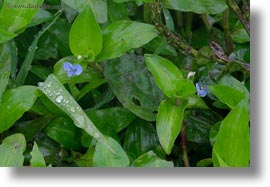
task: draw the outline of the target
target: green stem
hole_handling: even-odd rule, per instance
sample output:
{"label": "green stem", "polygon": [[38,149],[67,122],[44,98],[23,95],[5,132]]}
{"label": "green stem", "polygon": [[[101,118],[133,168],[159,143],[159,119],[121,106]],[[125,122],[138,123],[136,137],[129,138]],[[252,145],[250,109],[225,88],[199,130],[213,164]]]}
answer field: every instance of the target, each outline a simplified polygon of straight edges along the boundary
{"label": "green stem", "polygon": [[188,40],[189,41],[190,40],[192,35],[192,30],[191,32],[192,26],[193,14],[194,13],[191,12],[187,13],[186,26],[186,31],[185,29],[186,33],[186,37]]}
{"label": "green stem", "polygon": [[226,48],[227,50],[226,49],[227,54],[231,54],[232,53],[234,49],[233,48],[233,43],[230,35],[229,26],[229,9],[228,9],[224,11],[223,16],[223,26],[225,41]]}
{"label": "green stem", "polygon": [[35,53],[37,49],[37,44],[41,36],[53,25],[60,16],[62,14],[63,10],[59,10],[55,15],[55,17],[52,22],[45,27],[45,28],[40,31],[39,31],[34,40],[29,48],[29,50],[22,65],[18,74],[16,78],[16,83],[19,85],[23,85],[26,79],[28,74],[31,69],[31,65],[34,58]]}
{"label": "green stem", "polygon": [[233,0],[227,0],[227,2],[230,7],[235,13],[241,22],[248,34],[250,35],[250,27],[249,23],[243,15],[239,7],[235,1]]}
{"label": "green stem", "polygon": [[210,32],[212,27],[208,20],[207,16],[208,15],[205,14],[201,15],[202,20],[205,25],[207,32]]}

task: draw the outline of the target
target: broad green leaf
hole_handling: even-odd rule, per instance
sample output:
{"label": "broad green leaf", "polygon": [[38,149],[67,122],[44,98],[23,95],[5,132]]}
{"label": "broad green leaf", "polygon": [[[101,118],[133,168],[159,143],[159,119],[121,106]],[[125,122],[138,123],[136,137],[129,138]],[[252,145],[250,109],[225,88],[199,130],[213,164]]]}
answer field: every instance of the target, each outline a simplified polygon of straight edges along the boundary
{"label": "broad green leaf", "polygon": [[187,96],[195,93],[196,91],[195,87],[191,81],[189,80],[184,79],[182,74],[180,71],[173,63],[166,59],[157,55],[145,55],[145,60],[148,68],[153,75],[156,83],[158,87],[162,90],[165,95],[170,98],[176,97],[183,98]]}
{"label": "broad green leaf", "polygon": [[125,108],[117,107],[112,107],[114,108],[110,108],[98,110],[90,110],[86,111],[87,114],[92,121],[101,129],[107,128],[111,130],[112,129],[117,133],[119,132],[128,126],[136,117],[136,116],[126,109]]}
{"label": "broad green leaf", "polygon": [[10,74],[11,70],[11,60],[10,49],[8,44],[3,44],[5,45],[0,45],[0,101],[1,103],[1,99],[3,92],[4,92],[9,81]]}
{"label": "broad green leaf", "polygon": [[116,142],[113,138],[107,137],[106,136],[107,143],[118,153],[117,155],[108,150],[109,149],[105,146],[100,142],[99,141],[96,145],[96,148],[94,154],[93,160],[95,168],[96,167],[125,167],[129,166],[129,162],[130,162],[127,155],[122,148],[119,143]]}
{"label": "broad green leaf", "polygon": [[24,136],[21,134],[14,134],[5,138],[0,146],[0,167],[19,167],[23,166],[24,159],[23,152],[25,151],[26,147],[26,142]]}
{"label": "broad green leaf", "polygon": [[16,37],[16,34],[9,32],[4,29],[0,27],[0,44],[3,43],[4,43],[13,38]]}
{"label": "broad green leaf", "polygon": [[191,96],[187,97],[187,101],[188,101],[186,108],[195,108],[208,109],[208,107],[205,103],[202,98],[197,95],[189,95]]}
{"label": "broad green leaf", "polygon": [[163,5],[167,8],[181,11],[186,12],[193,12],[199,14],[218,14],[222,12],[228,8],[227,3],[226,5],[226,0],[163,0]]}
{"label": "broad green leaf", "polygon": [[149,151],[149,152],[143,154],[133,162],[131,166],[134,167],[172,167],[174,166],[173,162],[168,161],[160,159],[153,151]]}
{"label": "broad green leaf", "polygon": [[106,0],[70,0],[62,0],[63,2],[72,8],[78,11],[78,12],[82,12],[86,6],[90,5],[97,21],[97,22],[102,23],[106,23],[107,21],[107,4]]}
{"label": "broad green leaf", "polygon": [[214,124],[218,121],[223,119],[220,116],[210,110],[193,109],[186,112],[185,122],[186,124],[186,132],[187,140],[191,142],[202,143],[208,143],[209,141],[209,133],[212,126]]}
{"label": "broad green leaf", "polygon": [[[87,62],[83,61],[78,61],[75,57],[71,56],[67,57],[65,57],[58,61],[54,66],[54,73],[63,84],[68,83],[81,83],[90,82],[92,86],[92,88],[95,88],[106,82],[98,70],[95,69],[91,67],[87,66]],[[76,76],[68,77],[67,72],[63,70],[63,65],[65,62],[69,62],[74,65],[79,64],[82,66],[83,70],[83,71],[80,75]]]}
{"label": "broad green leaf", "polygon": [[[76,126],[82,129],[87,132],[90,136],[94,137],[98,142],[102,144],[106,147],[107,151],[114,155],[116,157],[121,157],[122,152],[124,152],[121,147],[117,142],[113,142],[102,134],[88,117],[83,110],[57,78],[55,75],[51,74],[52,75],[49,75],[45,82],[39,84],[39,87],[42,92],[58,107],[66,113],[73,121]],[[104,155],[105,157],[110,155]]]}
{"label": "broad green leaf", "polygon": [[158,37],[154,39],[142,47],[154,53],[155,51],[156,53],[156,49],[161,47],[163,48],[160,52],[161,56],[162,55],[177,56],[177,52],[176,52],[175,48],[174,48],[171,46],[167,44],[166,40],[165,39],[165,43],[166,41],[165,46],[161,46],[163,40],[162,37]]}
{"label": "broad green leaf", "polygon": [[244,28],[241,22],[239,21],[237,21],[235,25],[231,34],[231,37],[234,42],[241,43],[249,42],[250,40],[250,38],[247,32]]}
{"label": "broad green leaf", "polygon": [[50,122],[45,129],[44,128],[46,134],[52,139],[59,143],[65,147],[69,149],[76,150],[80,150],[81,146],[80,140],[81,136],[81,130],[74,126],[73,121],[66,117],[58,117]]}
{"label": "broad green leaf", "polygon": [[36,142],[34,142],[33,151],[32,149],[31,155],[32,157],[30,161],[31,165],[31,167],[46,167],[46,165],[43,155],[40,151]]}
{"label": "broad green leaf", "polygon": [[247,89],[246,89],[244,85],[234,78],[229,76],[225,76],[220,80],[219,84],[215,85],[209,86],[209,88],[214,95],[222,102],[229,106],[230,108],[234,108],[238,103],[244,99],[248,101],[249,99],[249,93]]}
{"label": "broad green leaf", "polygon": [[250,146],[249,117],[248,110],[246,107],[245,101],[243,100],[234,108],[231,111],[222,122],[214,145],[212,154],[214,166],[219,167],[217,166],[224,167],[226,166],[231,167],[248,167],[250,158]]}
{"label": "broad green leaf", "polygon": [[104,75],[109,84],[118,100],[123,104],[123,106],[138,116],[148,121],[154,121],[156,118],[156,112],[159,105],[163,97],[162,93],[156,86],[153,79],[151,74],[147,69],[142,56],[138,56],[129,54],[131,55],[125,55],[118,59],[115,59],[104,63]]}
{"label": "broad green leaf", "polygon": [[151,150],[155,150],[159,143],[155,128],[148,122],[141,120],[136,120],[129,126],[125,134],[124,141],[124,148],[128,155],[134,159],[135,159],[146,152]]}
{"label": "broad green leaf", "polygon": [[162,101],[158,109],[158,112],[156,124],[157,133],[159,140],[159,141],[165,152],[169,155],[171,152],[175,141],[180,132],[184,115],[184,111],[186,106],[186,102],[184,101],[178,106],[171,104],[169,101],[165,100],[163,101]]}
{"label": "broad green leaf", "polygon": [[38,6],[42,5],[43,1],[44,0],[26,0],[22,2],[21,0],[5,0],[3,8],[1,9],[0,18],[1,25],[0,28],[6,31],[7,32],[14,33],[18,34],[24,31],[26,27],[31,21],[34,16],[35,16],[39,9],[39,8],[31,8],[26,6],[33,5]]}
{"label": "broad green leaf", "polygon": [[2,101],[0,103],[0,133],[8,129],[20,118],[21,118],[24,113],[30,109],[36,100],[38,95],[39,95],[39,91],[37,87],[31,86],[22,86],[14,89],[8,90],[4,93],[2,97]]}
{"label": "broad green leaf", "polygon": [[90,6],[86,6],[84,10],[79,14],[73,23],[69,34],[69,43],[71,51],[75,56],[87,56],[90,60],[94,60],[95,57],[101,52],[102,46],[102,33],[99,24],[97,23]]}
{"label": "broad green leaf", "polygon": [[108,59],[113,59],[119,57],[128,51],[135,48],[138,48],[146,44],[156,37],[158,36],[158,32],[153,25],[138,22],[132,21],[118,21],[114,22],[108,26],[103,30],[103,49],[102,51],[98,56],[96,60],[99,62]]}

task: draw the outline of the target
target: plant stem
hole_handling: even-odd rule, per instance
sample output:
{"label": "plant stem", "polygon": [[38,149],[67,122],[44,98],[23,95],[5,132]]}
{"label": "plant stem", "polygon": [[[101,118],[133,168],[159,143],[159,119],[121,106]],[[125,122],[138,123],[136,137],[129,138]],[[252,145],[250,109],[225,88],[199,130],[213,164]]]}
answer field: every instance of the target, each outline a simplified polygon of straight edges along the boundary
{"label": "plant stem", "polygon": [[190,166],[189,164],[189,160],[187,152],[187,140],[185,128],[186,128],[186,124],[183,120],[181,132],[181,142],[183,153],[183,159],[185,167],[189,167]]}
{"label": "plant stem", "polygon": [[249,36],[250,34],[250,27],[249,23],[243,15],[239,7],[235,1],[236,0],[227,0],[227,2],[230,7],[235,13],[243,25],[248,34]]}
{"label": "plant stem", "polygon": [[208,33],[209,32],[211,31],[211,27],[212,27],[208,20],[207,16],[208,15],[205,14],[201,15],[202,20],[205,25],[205,27]]}
{"label": "plant stem", "polygon": [[223,27],[225,40],[226,50],[227,54],[231,54],[232,53],[234,49],[233,48],[233,43],[230,35],[229,26],[229,9],[228,9],[224,11],[223,16]]}

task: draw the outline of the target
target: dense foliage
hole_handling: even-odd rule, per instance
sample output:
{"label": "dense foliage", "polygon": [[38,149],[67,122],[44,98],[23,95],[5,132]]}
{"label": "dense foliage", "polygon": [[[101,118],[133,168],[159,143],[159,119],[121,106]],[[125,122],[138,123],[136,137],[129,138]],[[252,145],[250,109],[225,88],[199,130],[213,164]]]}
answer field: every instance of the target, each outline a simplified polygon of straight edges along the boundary
{"label": "dense foliage", "polygon": [[245,0],[89,0],[5,0],[0,2],[1,11],[0,16],[0,166],[58,167],[62,166],[97,167],[180,167],[185,166],[201,167],[211,166],[218,167],[248,167],[250,163],[250,135],[249,122],[250,110],[249,79],[250,73],[249,1]]}

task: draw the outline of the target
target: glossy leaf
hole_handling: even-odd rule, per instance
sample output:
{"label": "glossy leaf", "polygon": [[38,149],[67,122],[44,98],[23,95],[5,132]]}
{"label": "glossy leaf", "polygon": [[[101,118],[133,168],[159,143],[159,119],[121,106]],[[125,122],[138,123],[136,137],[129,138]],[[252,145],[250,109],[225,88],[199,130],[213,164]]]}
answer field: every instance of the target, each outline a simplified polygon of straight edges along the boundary
{"label": "glossy leaf", "polygon": [[86,6],[84,10],[80,13],[74,21],[71,28],[69,35],[69,43],[71,51],[75,56],[87,56],[90,60],[94,60],[95,57],[101,52],[102,46],[102,35],[100,27],[96,20],[90,7],[91,6]]}
{"label": "glossy leaf", "polygon": [[76,165],[80,167],[91,167],[95,166],[93,164],[93,159],[94,151],[95,151],[94,147],[90,147],[84,155],[83,155],[79,158],[75,160]]}
{"label": "glossy leaf", "polygon": [[87,114],[94,123],[95,124],[97,124],[101,129],[104,128],[112,129],[117,133],[119,132],[128,126],[136,117],[136,116],[127,110],[127,109],[119,107],[112,107],[114,108],[110,108],[98,110],[90,110],[86,112]]}
{"label": "glossy leaf", "polygon": [[150,124],[149,123],[142,120],[136,120],[129,126],[126,133],[125,132],[124,144],[124,148],[128,155],[135,159],[136,158],[150,150],[155,150],[159,143],[155,128]]}
{"label": "glossy leaf", "polygon": [[[21,6],[26,6],[33,5],[38,6],[42,5],[43,1],[44,0],[27,0],[22,3],[20,0],[5,0],[3,8],[1,10],[0,16],[0,20],[1,24],[0,29],[1,32],[4,31],[5,37],[9,36],[10,38],[8,39],[11,39],[17,35],[15,34],[21,33],[31,21],[32,19],[38,11],[40,9],[36,8],[26,8]],[[7,38],[3,38],[6,40],[0,40],[0,43],[7,41]],[[6,35],[5,33],[10,33],[10,35]]]}
{"label": "glossy leaf", "polygon": [[165,100],[163,101],[162,101],[158,109],[158,112],[156,124],[157,133],[159,140],[159,141],[165,152],[169,155],[171,152],[175,141],[180,132],[182,126],[182,122],[184,115],[184,111],[186,106],[186,102],[185,101],[178,106],[171,104],[169,101]]}
{"label": "glossy leaf", "polygon": [[213,124],[222,119],[220,116],[210,110],[202,110],[194,109],[189,111],[188,112],[187,110],[185,119],[186,127],[186,132],[187,140],[191,142],[202,143],[208,143],[209,141],[209,136],[210,130]]}
{"label": "glossy leaf", "polygon": [[5,138],[0,146],[0,166],[3,167],[19,167],[23,166],[24,157],[23,154],[26,148],[26,142],[24,136],[21,134],[14,134]]}
{"label": "glossy leaf", "polygon": [[214,145],[212,154],[214,166],[227,167],[248,167],[250,158],[250,147],[249,116],[246,107],[245,101],[241,101],[226,117],[222,122]]}
{"label": "glossy leaf", "polygon": [[22,86],[11,90],[7,90],[3,95],[2,97],[2,101],[0,103],[0,133],[10,128],[24,113],[30,109],[36,100],[39,93],[38,88],[33,86]]}
{"label": "glossy leaf", "polygon": [[211,128],[209,134],[209,140],[211,145],[213,146],[215,144],[217,135],[219,131],[221,123],[222,122],[218,122],[214,124]]}
{"label": "glossy leaf", "polygon": [[155,111],[157,111],[158,106],[162,99],[163,95],[159,89],[157,88],[151,75],[148,71],[142,57],[134,55],[124,55],[123,57],[104,63],[104,75],[109,84],[112,88],[114,93],[118,100],[122,103],[124,107],[128,109],[135,114],[143,119],[150,121],[154,121],[156,118]]}
{"label": "glossy leaf", "polygon": [[164,6],[168,8],[185,12],[193,12],[199,14],[217,14],[222,12],[228,8],[228,7],[225,0],[163,0],[163,2]]}
{"label": "glossy leaf", "polygon": [[46,167],[46,165],[43,155],[39,150],[38,146],[36,142],[34,142],[33,151],[32,149],[31,155],[32,157],[30,161],[31,165],[31,167]]}
{"label": "glossy leaf", "polygon": [[242,84],[237,80],[235,78],[228,76],[226,76],[221,79],[219,84],[217,85],[215,85],[209,86],[209,88],[212,92],[219,100],[227,105],[231,108],[234,108],[241,100],[245,99],[249,100],[249,93],[243,84]]}
{"label": "glossy leaf", "polygon": [[1,98],[3,93],[5,90],[9,80],[9,77],[11,73],[11,60],[10,49],[8,44],[3,44],[5,45],[0,45],[0,79],[0,101],[1,103]]}
{"label": "glossy leaf", "polygon": [[125,167],[129,166],[129,161],[128,157],[124,151],[118,143],[113,139],[109,137],[106,137],[107,143],[119,154],[115,154],[108,150],[109,149],[100,142],[99,141],[96,145],[96,151],[95,149],[93,160],[95,168],[96,167]]}
{"label": "glossy leaf", "polygon": [[145,153],[138,158],[132,163],[132,167],[174,167],[173,162],[168,162],[170,161],[163,160],[158,157],[157,156],[153,151],[148,151],[150,152]]}
{"label": "glossy leaf", "polygon": [[103,48],[102,52],[98,56],[96,60],[98,61],[102,61],[108,59],[113,59],[119,57],[128,51],[135,48],[138,48],[146,44],[159,35],[157,31],[153,25],[143,23],[132,21],[117,21],[115,22],[114,22],[108,26],[103,30]]}
{"label": "glossy leaf", "polygon": [[163,92],[167,97],[171,98],[176,97],[183,98],[187,96],[195,93],[196,91],[195,87],[192,82],[183,78],[183,74],[180,71],[173,63],[166,59],[157,55],[145,55],[145,60],[148,68],[154,77],[155,81],[157,85]]}
{"label": "glossy leaf", "polygon": [[[102,144],[105,149],[106,146],[107,152],[110,152],[117,157],[118,155],[120,158],[123,151],[121,147],[117,142],[113,142],[102,134],[88,117],[79,105],[69,93],[57,78],[57,77],[52,74],[51,73],[44,83],[40,83],[39,86],[40,90],[58,107],[66,113],[73,121],[76,126],[82,129],[87,132],[90,136],[94,137],[98,142]],[[107,156],[109,155],[105,155],[105,157]]]}
{"label": "glossy leaf", "polygon": [[69,149],[76,150],[80,150],[81,146],[80,142],[81,132],[75,125],[74,127],[73,121],[68,118],[64,117],[60,117],[51,121],[45,129],[44,129],[46,134],[52,139],[59,143],[65,147]]}

